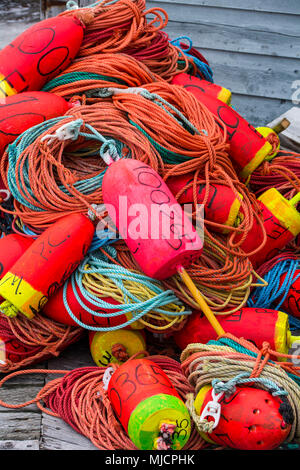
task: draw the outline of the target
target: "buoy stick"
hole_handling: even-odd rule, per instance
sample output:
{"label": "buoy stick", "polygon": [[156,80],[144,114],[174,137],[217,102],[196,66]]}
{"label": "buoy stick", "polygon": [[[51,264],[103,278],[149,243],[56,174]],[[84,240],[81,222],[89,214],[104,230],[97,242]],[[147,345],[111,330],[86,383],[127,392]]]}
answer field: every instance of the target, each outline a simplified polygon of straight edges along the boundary
{"label": "buoy stick", "polygon": [[289,202],[289,204],[295,207],[300,201],[300,192],[298,192]]}
{"label": "buoy stick", "polygon": [[273,127],[273,131],[277,133],[275,134],[278,134],[282,132],[290,126],[290,122],[287,118],[283,118],[278,124]]}
{"label": "buoy stick", "polygon": [[205,315],[209,322],[216,332],[218,336],[224,335],[225,332],[221,325],[212,311],[191,278],[185,269],[181,266],[178,267],[178,272],[181,277],[182,281],[183,281],[190,291],[192,295],[198,304],[201,310]]}

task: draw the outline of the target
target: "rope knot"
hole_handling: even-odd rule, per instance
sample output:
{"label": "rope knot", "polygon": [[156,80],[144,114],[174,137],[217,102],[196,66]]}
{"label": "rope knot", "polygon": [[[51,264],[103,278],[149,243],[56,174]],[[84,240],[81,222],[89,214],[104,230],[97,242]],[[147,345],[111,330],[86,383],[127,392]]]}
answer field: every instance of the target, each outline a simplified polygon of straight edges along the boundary
{"label": "rope knot", "polygon": [[129,359],[129,355],[124,345],[119,343],[117,343],[113,345],[111,351],[112,351],[112,355],[120,362],[125,362]]}

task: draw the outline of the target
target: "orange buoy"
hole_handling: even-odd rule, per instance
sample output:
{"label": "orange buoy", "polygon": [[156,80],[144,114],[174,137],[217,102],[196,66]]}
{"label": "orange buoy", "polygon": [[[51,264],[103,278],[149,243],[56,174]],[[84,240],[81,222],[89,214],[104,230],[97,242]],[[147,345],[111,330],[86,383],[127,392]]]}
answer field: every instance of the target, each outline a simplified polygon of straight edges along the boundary
{"label": "orange buoy", "polygon": [[[201,431],[201,436],[207,441],[227,447],[243,450],[268,450],[275,449],[286,440],[291,429],[290,416],[281,415],[281,410],[282,400],[278,396],[273,396],[267,391],[251,387],[246,387],[236,386],[236,391],[227,397],[223,394],[218,400],[221,408],[220,418],[217,425],[209,435]],[[211,386],[205,385],[199,392],[194,403],[197,414],[201,415],[206,406],[210,407],[210,403],[216,403],[212,394],[213,390]],[[209,416],[208,421],[215,419]]]}
{"label": "orange buoy", "polygon": [[[231,226],[233,226],[238,216],[241,204],[237,196],[231,188],[227,186],[219,184],[210,184],[208,198],[204,208],[205,219],[216,223]],[[184,187],[190,185],[177,199],[180,204],[188,204],[193,203],[194,199],[193,194],[193,184],[194,178],[192,173],[178,176],[172,176],[166,180],[167,185],[175,197],[181,192]],[[204,182],[203,184],[197,184],[197,203],[202,205],[206,192],[206,186]],[[226,229],[222,229],[222,232],[226,232]],[[214,230],[219,230],[216,226]],[[241,194],[240,197],[242,199]]]}
{"label": "orange buoy", "polygon": [[[258,308],[242,308],[236,312],[228,315],[222,315],[218,316],[218,320],[226,332],[245,339],[253,343],[258,349],[262,348],[264,342],[267,341],[272,349],[280,353],[287,354],[294,341],[299,341],[299,337],[293,337],[289,328],[288,316],[283,312],[270,309]],[[217,339],[216,333],[203,314],[198,311],[194,311],[182,329],[174,334],[174,339],[177,345],[183,350],[190,344],[195,343],[201,343],[205,344],[212,339]]]}
{"label": "orange buoy", "polygon": [[174,76],[171,83],[176,85],[180,85],[190,91],[190,90],[194,89],[194,93],[196,97],[197,92],[204,93],[208,94],[208,95],[218,99],[226,104],[230,105],[231,101],[231,91],[221,86],[188,74],[186,73],[181,73]]}
{"label": "orange buoy", "polygon": [[13,265],[0,282],[0,295],[7,300],[1,306],[1,311],[8,316],[16,316],[19,311],[29,318],[31,318],[42,309],[51,295],[60,287],[76,268],[87,252],[94,235],[94,225],[86,216],[74,213],[59,220],[47,229],[43,234],[39,236],[19,259]]}
{"label": "orange buoy", "polygon": [[47,120],[55,117],[62,116],[73,106],[61,97],[51,93],[41,92],[25,92],[19,95],[16,95],[3,98],[0,102],[0,158],[7,145],[14,141],[18,136],[28,129]]}
{"label": "orange buoy", "polygon": [[190,435],[190,417],[188,411],[176,390],[163,370],[153,362],[147,359],[138,359],[128,361],[119,367],[111,376],[108,386],[108,395],[114,410],[123,427],[133,442],[139,449],[148,450],[159,448],[158,441],[164,428],[172,429],[168,437],[169,448],[175,450],[181,449],[187,441]]}
{"label": "orange buoy", "polygon": [[40,22],[32,26],[19,36],[10,44],[0,51],[0,99],[19,93],[27,91],[37,91],[41,89],[45,83],[63,71],[72,61],[76,57],[83,39],[83,24],[75,17],[55,17]]}

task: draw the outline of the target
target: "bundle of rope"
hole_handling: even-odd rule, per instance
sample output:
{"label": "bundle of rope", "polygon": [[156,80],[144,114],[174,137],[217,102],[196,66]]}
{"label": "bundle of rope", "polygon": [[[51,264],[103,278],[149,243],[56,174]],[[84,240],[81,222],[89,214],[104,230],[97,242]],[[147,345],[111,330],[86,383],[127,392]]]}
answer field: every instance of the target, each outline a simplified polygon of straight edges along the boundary
{"label": "bundle of rope", "polygon": [[162,78],[169,81],[179,72],[191,71],[193,75],[197,73],[197,66],[192,57],[184,54],[181,48],[169,42],[169,38],[162,30],[168,24],[168,14],[161,8],[153,8],[146,10],[145,0],[119,0],[114,2],[107,0],[97,2],[89,7],[78,9],[75,2],[68,2],[70,9],[60,14],[66,16],[76,16],[84,19],[87,25],[82,45],[78,57],[85,57],[102,53],[116,53],[123,52],[132,56],[147,65],[152,72],[157,74]]}
{"label": "bundle of rope", "polygon": [[[105,246],[100,251],[91,253],[82,263],[65,284],[63,294],[64,307],[73,320],[81,327],[94,331],[112,331],[138,323],[151,331],[162,332],[169,332],[181,328],[191,311],[185,307],[171,290],[165,290],[160,282],[152,279],[137,271],[124,268],[119,262],[116,249],[111,246]],[[71,308],[68,299],[68,288],[70,282],[72,293],[83,311],[87,312],[94,317],[93,325],[85,324]],[[117,321],[117,326],[111,326],[109,319]],[[110,326],[101,326],[101,318],[105,324]]]}
{"label": "bundle of rope", "polygon": [[[201,256],[189,266],[186,269],[201,292],[215,314],[221,314],[225,315],[233,313],[246,305],[252,287],[259,285],[254,282],[253,277],[251,264],[248,258],[240,258],[227,253],[212,242],[209,238],[205,238],[204,243],[204,250]],[[178,275],[161,282],[166,289],[171,289],[178,298],[191,307],[198,310],[198,306],[195,302],[190,293],[180,281]],[[117,258],[121,265],[130,270],[139,271],[139,268],[129,250],[123,241],[120,241],[114,246],[118,253]],[[113,263],[117,262],[115,258],[110,258]],[[105,246],[102,251],[108,255]],[[263,285],[263,281],[259,278]]]}
{"label": "bundle of rope", "polygon": [[[107,369],[102,367],[84,367],[73,371],[53,370],[46,370],[40,369],[15,372],[2,379],[0,383],[0,388],[8,379],[24,374],[58,374],[64,376],[52,380],[43,387],[34,399],[30,400],[25,403],[14,405],[6,403],[0,400],[0,405],[10,409],[19,409],[35,403],[39,409],[51,416],[59,417],[71,426],[74,430],[90,439],[93,444],[100,450],[137,450],[122,427],[113,410],[106,392],[103,387],[103,377]],[[162,368],[184,401],[187,395],[192,392],[192,388],[183,374],[179,363],[172,359],[162,356],[150,356],[149,359]],[[206,446],[193,425],[190,438],[186,445],[184,450],[198,450]]]}
{"label": "bundle of rope", "polygon": [[265,161],[251,174],[250,182],[251,190],[258,196],[266,190],[270,188],[274,187],[286,197],[288,198],[292,197],[295,193],[300,191],[300,154],[295,153],[295,152],[280,150],[279,154],[270,161]]}
{"label": "bundle of rope", "polygon": [[85,94],[88,97],[97,97],[99,89],[105,88],[111,86],[118,86],[121,88],[132,87],[136,87],[159,80],[160,78],[151,72],[145,65],[134,58],[124,54],[118,53],[113,54],[97,54],[77,59],[65,70],[59,75],[45,85],[43,91],[51,92],[70,100],[75,95]]}
{"label": "bundle of rope", "polygon": [[[239,384],[249,384],[257,388],[270,391],[276,395],[282,395],[285,401],[282,405],[282,413],[287,414],[292,426],[288,438],[287,443],[300,438],[300,409],[299,405],[300,393],[300,367],[295,365],[291,359],[299,361],[300,356],[285,355],[272,350],[267,342],[259,351],[252,343],[227,334],[216,341],[211,341],[207,344],[190,344],[183,352],[181,356],[182,368],[190,383],[195,388],[195,394],[198,394],[199,390],[206,385],[212,385],[223,383],[225,389],[230,391],[230,387]],[[206,423],[201,421],[194,408],[194,395],[190,394],[187,401],[187,406],[199,429],[202,430]],[[271,361],[269,356],[276,357],[278,361]],[[283,358],[287,362],[280,362]]]}
{"label": "bundle of rope", "polygon": [[[110,102],[102,102],[89,106],[79,106],[68,116],[52,119],[30,129],[20,136],[8,149],[1,162],[1,172],[3,180],[14,197],[14,215],[19,217],[23,223],[37,233],[43,230],[56,220],[72,212],[85,212],[90,209],[92,204],[102,204],[102,179],[107,167],[99,155],[98,160],[98,168],[95,156],[109,151],[139,160],[149,164],[156,170],[163,162],[154,148],[149,144],[148,140],[129,124],[123,113],[115,109]],[[65,151],[73,160],[69,169],[67,165],[70,159],[64,160]],[[89,166],[90,155],[92,159],[92,167]]]}
{"label": "bundle of rope", "polygon": [[57,356],[70,345],[80,339],[83,334],[83,330],[79,327],[68,327],[60,324],[39,314],[33,319],[29,320],[24,316],[19,316],[13,319],[7,317],[1,313],[0,316],[0,337],[1,341],[0,350],[1,351],[0,372],[5,373],[43,361],[53,356]]}

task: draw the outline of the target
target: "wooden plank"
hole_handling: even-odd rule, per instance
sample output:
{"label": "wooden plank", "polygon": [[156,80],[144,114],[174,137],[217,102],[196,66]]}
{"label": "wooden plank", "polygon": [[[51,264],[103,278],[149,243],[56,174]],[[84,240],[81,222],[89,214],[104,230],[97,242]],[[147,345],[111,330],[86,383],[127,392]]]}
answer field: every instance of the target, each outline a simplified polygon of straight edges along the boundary
{"label": "wooden plank", "polygon": [[[272,12],[288,14],[300,14],[299,0],[289,0],[285,2],[281,0],[252,0],[248,2],[244,0],[174,0],[158,0],[154,1],[147,1],[147,7],[148,7],[154,4],[161,4],[163,3],[172,5],[173,8],[178,4],[186,5],[187,8],[191,5],[211,7],[218,7],[224,9],[235,9],[248,11],[267,12]],[[82,0],[88,5],[89,0]]]}
{"label": "wooden plank", "polygon": [[223,8],[194,5],[187,6],[185,3],[174,5],[164,1],[162,2],[148,2],[148,7],[153,6],[164,8],[167,12],[170,20],[195,24],[234,26],[245,28],[245,35],[247,35],[247,30],[276,32],[290,35],[292,37],[299,37],[300,28],[299,15],[281,14],[267,12],[263,12],[229,9],[224,10]]}
{"label": "wooden plank", "polygon": [[26,440],[40,440],[41,424],[41,412],[34,412],[18,410],[14,411],[2,412],[0,414],[0,441],[7,440],[15,440],[19,441]]}
{"label": "wooden plank", "polygon": [[289,101],[273,99],[266,99],[262,97],[257,97],[233,94],[232,104],[234,108],[238,112],[246,119],[252,124],[256,127],[265,125],[274,119],[274,117],[284,113],[286,111],[291,107],[291,102]]}
{"label": "wooden plank", "polygon": [[291,100],[293,92],[292,86],[295,81],[299,79],[300,72],[299,67],[299,60],[295,59],[272,57],[262,57],[250,54],[236,53],[225,53],[221,51],[215,51],[202,48],[201,51],[209,62],[214,72],[214,78],[215,82],[221,84],[236,93],[251,96],[259,96],[269,98],[273,98]]}
{"label": "wooden plank", "polygon": [[6,440],[4,441],[0,441],[0,451],[7,450],[39,450],[39,441],[37,440],[29,440],[19,441],[15,440],[15,441],[10,440]]}
{"label": "wooden plank", "polygon": [[245,28],[234,26],[194,24],[170,21],[166,29],[171,39],[174,39],[183,35],[191,38],[195,47],[200,49],[205,48],[211,50],[217,50],[248,53],[289,58],[300,58],[300,36],[291,38],[289,34],[279,34],[275,31],[269,32],[248,30],[245,34]]}
{"label": "wooden plank", "polygon": [[42,428],[42,437],[40,447],[44,450],[96,450],[95,446],[91,443],[89,439],[79,434],[74,430],[60,418],[56,418],[48,415],[44,415],[43,419]]}

